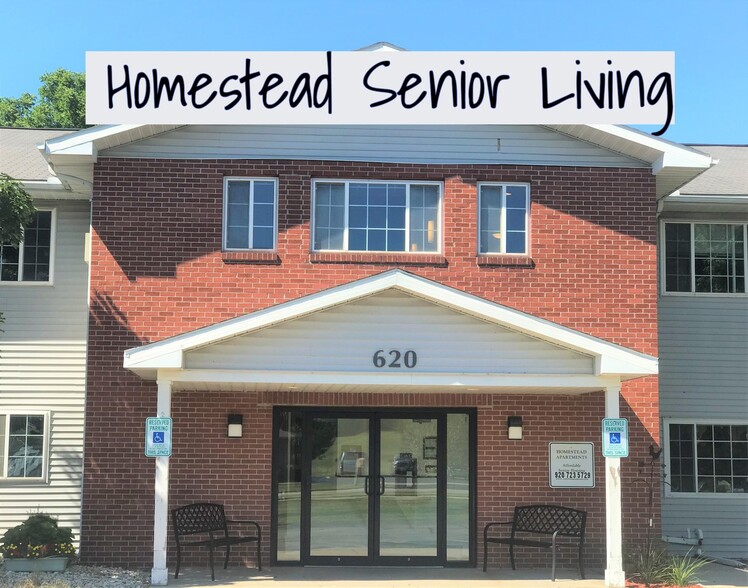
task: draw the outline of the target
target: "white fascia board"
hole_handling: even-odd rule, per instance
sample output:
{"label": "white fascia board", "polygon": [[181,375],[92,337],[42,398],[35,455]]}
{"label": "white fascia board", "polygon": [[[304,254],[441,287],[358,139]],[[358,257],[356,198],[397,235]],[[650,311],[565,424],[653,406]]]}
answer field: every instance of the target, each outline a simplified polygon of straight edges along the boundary
{"label": "white fascia board", "polygon": [[80,146],[92,143],[97,140],[109,137],[132,130],[145,125],[99,125],[56,138],[45,141],[45,153],[52,154],[66,152],[71,153]]}
{"label": "white fascia board", "polygon": [[[607,357],[609,362],[601,362],[599,375],[610,374],[643,376],[657,373],[657,359],[504,306],[499,305],[415,275],[396,269],[323,291],[159,342],[125,351],[124,368],[136,369],[148,361],[148,367],[159,367],[160,358],[171,358],[173,353],[181,353],[286,321],[343,304],[393,288],[429,301],[576,352],[595,357]],[[625,370],[620,372],[602,371],[609,366],[615,366]]]}
{"label": "white fascia board", "polygon": [[612,136],[661,152],[662,154],[658,160],[651,162],[653,166],[653,173],[657,173],[658,162],[663,156],[667,156],[665,161],[667,166],[676,167],[701,168],[707,169],[714,164],[711,156],[692,148],[660,138],[626,126],[603,124],[584,126],[600,131]]}
{"label": "white fascia board", "polygon": [[481,388],[500,387],[523,388],[601,388],[617,384],[619,380],[614,377],[604,377],[587,374],[482,374],[454,373],[423,373],[407,374],[359,372],[273,371],[193,369],[178,370],[160,369],[152,378],[164,379],[176,383],[201,383],[205,382],[233,384],[296,384],[361,385],[370,386],[374,383],[383,386],[431,386],[447,388]]}

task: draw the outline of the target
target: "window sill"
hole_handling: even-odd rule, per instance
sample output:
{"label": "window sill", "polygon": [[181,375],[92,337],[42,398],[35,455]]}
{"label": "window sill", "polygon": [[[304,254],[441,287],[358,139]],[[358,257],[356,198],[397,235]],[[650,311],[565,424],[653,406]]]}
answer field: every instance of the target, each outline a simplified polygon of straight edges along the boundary
{"label": "window sill", "polygon": [[51,287],[55,284],[51,281],[44,281],[46,282],[38,281],[0,281],[0,287],[8,286],[9,287]]}
{"label": "window sill", "polygon": [[446,257],[440,254],[411,253],[361,252],[312,252],[309,259],[311,263],[335,263],[370,264],[428,266],[448,266]]}
{"label": "window sill", "polygon": [[528,255],[496,254],[498,255],[480,255],[476,258],[478,267],[514,267],[535,268],[535,261]]}
{"label": "window sill", "polygon": [[221,255],[223,262],[229,264],[280,264],[280,259],[276,251],[223,251]]}

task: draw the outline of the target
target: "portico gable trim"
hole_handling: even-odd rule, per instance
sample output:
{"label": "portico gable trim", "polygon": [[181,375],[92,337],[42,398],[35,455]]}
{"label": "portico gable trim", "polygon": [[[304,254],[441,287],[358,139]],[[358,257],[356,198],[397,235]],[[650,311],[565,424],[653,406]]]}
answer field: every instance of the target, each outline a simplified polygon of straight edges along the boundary
{"label": "portico gable trim", "polygon": [[427,301],[569,350],[588,355],[595,358],[595,376],[619,376],[623,380],[658,374],[657,358],[620,346],[598,338],[478,297],[401,270],[395,269],[209,326],[154,343],[126,350],[124,354],[124,366],[145,379],[155,380],[159,369],[185,369],[185,352],[217,343],[222,341],[348,303],[391,289],[395,289]]}

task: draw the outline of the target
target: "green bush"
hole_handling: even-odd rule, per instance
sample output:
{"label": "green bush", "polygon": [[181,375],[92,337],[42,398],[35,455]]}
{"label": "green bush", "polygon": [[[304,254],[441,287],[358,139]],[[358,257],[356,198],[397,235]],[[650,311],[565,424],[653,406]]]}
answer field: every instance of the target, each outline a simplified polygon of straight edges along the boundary
{"label": "green bush", "polygon": [[700,581],[696,575],[696,572],[707,564],[708,560],[690,557],[690,551],[685,556],[681,557],[673,556],[666,569],[665,580],[671,585],[679,587],[692,585]]}
{"label": "green bush", "polygon": [[647,543],[625,551],[624,554],[624,567],[631,579],[648,585],[663,582],[665,579],[670,557],[662,544],[658,542],[648,541]]}
{"label": "green bush", "polygon": [[73,536],[71,529],[59,527],[57,521],[45,513],[37,513],[32,515],[22,524],[10,529],[4,534],[0,548],[0,552],[4,557],[15,558],[33,558],[58,555],[70,556],[76,553],[72,544]]}

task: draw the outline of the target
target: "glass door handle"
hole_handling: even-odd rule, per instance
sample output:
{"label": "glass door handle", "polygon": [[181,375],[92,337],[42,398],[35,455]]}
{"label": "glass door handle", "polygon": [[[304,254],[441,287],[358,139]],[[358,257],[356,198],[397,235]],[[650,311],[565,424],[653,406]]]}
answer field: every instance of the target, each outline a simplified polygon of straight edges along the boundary
{"label": "glass door handle", "polygon": [[365,480],[364,489],[366,495],[369,496],[370,494],[369,488],[370,476],[367,476],[363,479]]}
{"label": "glass door handle", "polygon": [[386,486],[385,477],[381,475],[379,476],[380,480],[380,485],[379,494],[380,496],[384,494],[386,489]]}

